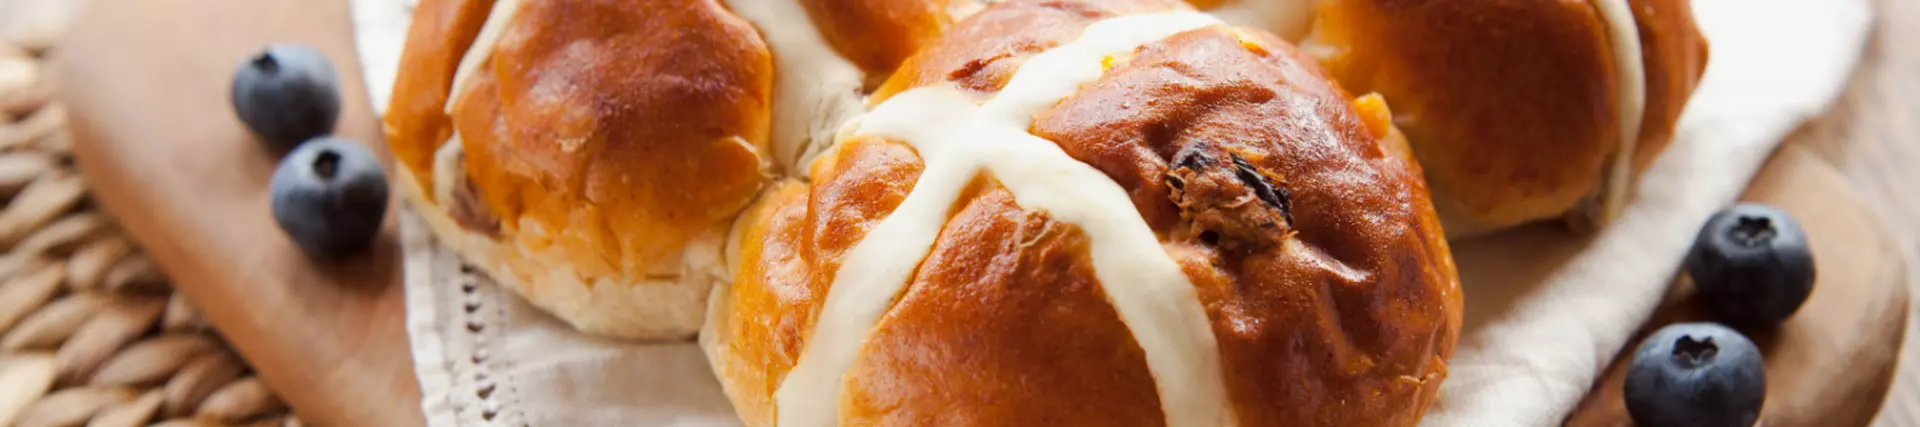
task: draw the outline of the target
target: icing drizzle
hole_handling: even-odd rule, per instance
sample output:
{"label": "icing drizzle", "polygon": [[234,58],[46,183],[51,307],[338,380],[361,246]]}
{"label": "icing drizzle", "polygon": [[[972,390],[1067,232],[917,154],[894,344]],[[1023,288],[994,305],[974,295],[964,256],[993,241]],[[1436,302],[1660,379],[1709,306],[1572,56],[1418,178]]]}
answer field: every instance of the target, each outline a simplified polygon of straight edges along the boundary
{"label": "icing drizzle", "polygon": [[1639,138],[1646,101],[1646,79],[1637,21],[1627,0],[1594,0],[1594,5],[1606,24],[1613,55],[1614,71],[1617,77],[1617,104],[1619,144],[1610,162],[1603,194],[1601,218],[1613,219],[1624,206],[1631,181],[1632,161]]}
{"label": "icing drizzle", "polygon": [[774,72],[771,143],[778,168],[791,174],[802,174],[818,151],[831,143],[837,126],[864,110],[862,93],[864,74],[859,68],[838,54],[824,39],[798,0],[725,0],[729,10],[751,22],[760,30],[773,57]]}
{"label": "icing drizzle", "polygon": [[455,75],[450,87],[451,92],[443,107],[446,114],[451,115],[454,107],[465,93],[465,83],[472,73],[478,72],[480,67],[493,53],[506,28],[519,13],[522,0],[496,0],[474,41],[460,59]]}
{"label": "icing drizzle", "polygon": [[1236,25],[1264,29],[1284,39],[1296,42],[1306,37],[1314,20],[1319,1],[1280,0],[1240,0],[1229,2],[1208,11],[1224,21]]}
{"label": "icing drizzle", "polygon": [[[829,46],[797,0],[725,0],[727,7],[736,15],[749,21],[759,30],[773,57],[774,70],[772,119],[770,137],[777,166],[782,171],[801,171],[832,138],[836,125],[861,112],[864,73]],[[448,115],[466,91],[467,80],[491,57],[506,29],[516,17],[524,0],[497,0],[476,38],[459,62],[444,109]]]}
{"label": "icing drizzle", "polygon": [[1033,117],[1103,75],[1103,60],[1178,33],[1219,24],[1215,17],[1191,11],[1115,17],[1089,25],[1078,39],[1031,57],[994,98],[979,106],[951,87],[920,87],[896,95],[850,125],[851,135],[879,136],[915,147],[927,167],[901,205],[850,250],[829,290],[807,347],[775,393],[779,426],[828,426],[836,423],[847,372],[858,357],[865,340],[931,248],[961,190],[977,173],[992,173],[1024,209],[1046,210],[1054,220],[1079,226],[1091,240],[1091,257],[1097,278],[1119,316],[1142,348],[1169,426],[1221,426],[1234,424],[1228,406],[1216,341],[1195,289],[1138,213],[1124,190],[1099,170],[1071,158],[1054,143],[1027,133]]}

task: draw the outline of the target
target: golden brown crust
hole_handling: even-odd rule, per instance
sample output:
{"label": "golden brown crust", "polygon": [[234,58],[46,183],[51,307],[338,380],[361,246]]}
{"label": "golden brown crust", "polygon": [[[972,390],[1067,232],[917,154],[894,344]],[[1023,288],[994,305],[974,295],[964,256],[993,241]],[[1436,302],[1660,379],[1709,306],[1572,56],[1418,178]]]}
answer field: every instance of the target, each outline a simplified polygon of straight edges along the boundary
{"label": "golden brown crust", "polygon": [[[1030,130],[1117,182],[1194,286],[1214,332],[1235,417],[1243,425],[1412,425],[1437,396],[1461,323],[1460,287],[1415,154],[1458,211],[1493,227],[1561,214],[1603,184],[1602,166],[1615,151],[1615,76],[1604,22],[1588,2],[1514,2],[1329,0],[1314,34],[1318,66],[1289,45],[1263,33],[1218,27],[1177,34],[1110,61],[1105,75],[1035,117]],[[747,424],[770,425],[776,415],[774,393],[803,350],[843,256],[908,195],[925,164],[905,143],[869,138],[845,140],[811,166],[811,182],[775,181],[765,173],[772,69],[768,48],[752,27],[711,0],[527,2],[482,66],[466,80],[451,118],[442,111],[457,67],[490,11],[486,0],[426,0],[413,28],[387,126],[409,195],[424,206],[437,233],[535,302],[589,332],[651,338],[684,336],[700,285],[642,283],[658,263],[678,260],[688,242],[727,225],[757,194],[760,200],[737,221],[734,281],[716,307],[714,366]],[[1161,425],[1164,417],[1145,355],[1095,279],[1085,232],[1022,206],[988,174],[963,191],[928,256],[873,332],[848,374],[840,420],[856,425]],[[983,100],[993,96],[1029,57],[1076,38],[1087,25],[1112,16],[1185,9],[1174,0],[1011,0],[972,15],[976,0],[798,0],[833,48],[874,76],[891,74],[872,99],[876,104],[908,88],[948,84]],[[1672,125],[1704,66],[1705,48],[1683,0],[1632,0],[1645,48],[1649,100],[1634,166],[1643,168],[1671,138]],[[434,154],[459,129],[458,200],[433,200]],[[674,308],[671,316],[635,320],[610,314],[640,302]],[[1347,90],[1384,93],[1401,113],[1393,120],[1379,96],[1354,98]]]}
{"label": "golden brown crust", "polygon": [[774,414],[772,396],[782,378],[797,360],[820,309],[828,287],[846,251],[903,200],[923,168],[910,148],[873,139],[846,141],[813,165],[812,175],[816,183],[829,182],[833,185],[802,185],[789,182],[762,199],[744,214],[737,239],[741,260],[724,307],[715,308],[729,313],[728,325],[712,325],[722,337],[728,359],[717,363],[736,408],[750,425],[771,425]]}
{"label": "golden brown crust", "polygon": [[758,191],[766,179],[763,160],[771,71],[770,58],[752,28],[710,0],[660,0],[645,2],[603,0],[580,2],[527,2],[501,40],[486,73],[475,73],[468,93],[455,107],[455,117],[466,148],[468,170],[491,210],[513,226],[531,220],[556,233],[552,243],[574,253],[583,275],[631,277],[678,249],[691,233],[734,216]]}
{"label": "golden brown crust", "polygon": [[804,331],[810,330],[823,293],[811,276],[814,267],[807,255],[815,249],[805,243],[812,241],[805,234],[808,217],[809,186],[795,181],[783,181],[774,185],[743,217],[737,228],[735,241],[744,243],[740,248],[741,263],[736,270],[736,279],[713,312],[726,322],[707,325],[712,331],[703,331],[703,340],[714,340],[709,345],[725,346],[724,353],[708,351],[717,372],[726,372],[724,386],[741,418],[754,426],[770,426],[775,415],[773,396],[780,379],[778,375],[791,369],[799,354]]}
{"label": "golden brown crust", "polygon": [[[433,151],[456,133],[463,153],[452,172],[498,224],[473,224],[473,215],[455,215],[464,232],[495,240],[500,249],[467,251],[470,259],[487,258],[495,265],[483,265],[535,303],[588,332],[634,338],[682,338],[698,328],[697,310],[706,296],[671,279],[691,257],[683,252],[689,241],[729,222],[768,182],[766,158],[772,70],[769,52],[753,28],[712,0],[524,1],[491,50],[472,49],[485,60],[458,87],[450,119],[434,103],[447,100],[453,70],[473,38],[474,13],[462,10],[455,35],[432,34],[409,38],[408,56],[432,68],[408,71],[395,87],[396,113],[389,121],[405,169],[421,183],[418,202],[431,209],[461,213],[463,206],[432,201]],[[426,5],[436,10],[456,5],[430,2]],[[452,130],[436,127],[450,120]]]}
{"label": "golden brown crust", "polygon": [[1602,183],[1602,168],[1616,143],[1616,88],[1606,30],[1598,12],[1584,1],[1523,1],[1509,2],[1451,1],[1334,0],[1323,5],[1310,44],[1326,45],[1321,61],[1342,85],[1354,93],[1381,92],[1394,107],[1397,125],[1405,132],[1442,202],[1484,225],[1498,227],[1562,214]]}
{"label": "golden brown crust", "polygon": [[847,425],[895,425],[1015,426],[1020,425],[1094,426],[1154,425],[1163,418],[1153,378],[1149,375],[1143,353],[1095,280],[1087,236],[1075,227],[1055,222],[1042,212],[1021,210],[1007,190],[983,176],[972,184],[909,288],[869,335],[864,355],[849,372],[842,422]]}
{"label": "golden brown crust", "polygon": [[983,0],[800,0],[826,40],[846,58],[863,69],[871,76],[885,76],[909,56],[924,46],[931,44],[955,21],[984,6]]}
{"label": "golden brown crust", "polygon": [[[389,147],[402,166],[417,171],[430,171],[434,152],[452,135],[453,128],[444,110],[450,87],[461,58],[474,41],[493,4],[493,0],[422,0],[415,9],[398,69],[404,71],[396,75],[395,88],[385,116],[385,133]],[[420,188],[433,188],[432,173],[420,173],[414,175]]]}
{"label": "golden brown crust", "polygon": [[[1309,42],[1341,85],[1356,93],[1379,92],[1395,106],[1397,124],[1406,132],[1443,209],[1464,222],[1449,225],[1463,231],[1494,229],[1540,219],[1559,217],[1595,195],[1607,180],[1606,166],[1619,147],[1617,84],[1606,22],[1590,1],[1454,1],[1332,0],[1323,5]],[[1632,0],[1642,40],[1647,82],[1647,102],[1633,162],[1642,169],[1670,142],[1674,125],[1704,66],[1705,48],[1685,1]]]}
{"label": "golden brown crust", "polygon": [[[1459,325],[1459,286],[1416,168],[1383,150],[1385,133],[1368,126],[1351,100],[1290,46],[1262,35],[1211,31],[1182,34],[1147,47],[1037,120],[1034,133],[1060,144],[1069,154],[1104,171],[1132,192],[1143,212],[1168,212],[1148,222],[1169,236],[1170,251],[1183,263],[1211,314],[1226,369],[1225,376],[1243,425],[1411,425],[1437,389]],[[1277,187],[1280,203],[1267,203],[1261,185]],[[1245,211],[1245,204],[1280,213],[1276,219]],[[1236,167],[1249,165],[1263,177],[1247,178]]]}
{"label": "golden brown crust", "polygon": [[1689,0],[1629,0],[1636,17],[1642,42],[1647,81],[1647,107],[1642,124],[1640,142],[1634,153],[1633,165],[1636,171],[1642,171],[1671,143],[1678,118],[1703,74],[1708,58],[1708,47],[1694,20]]}
{"label": "golden brown crust", "polygon": [[[1217,335],[1232,403],[1243,425],[1410,425],[1434,398],[1460,324],[1460,295],[1453,267],[1416,168],[1395,147],[1380,104],[1355,102],[1289,46],[1269,37],[1212,27],[1157,41],[1114,63],[1105,76],[1038,116],[1031,130],[1120,183],[1196,287]],[[1165,420],[1142,352],[1094,280],[1084,232],[1019,206],[990,176],[982,175],[961,195],[933,248],[898,300],[874,330],[849,376],[840,419],[853,425],[1159,425]],[[784,186],[742,218],[740,268],[723,309],[732,317],[716,331],[724,343],[718,372],[749,426],[772,423],[774,391],[798,358],[842,256],[907,195],[923,166],[914,150],[898,142],[865,138],[846,140],[816,163],[807,192]],[[1087,24],[1118,14],[1177,9],[1178,5],[1156,1],[1058,2],[1019,0],[992,6],[956,26],[946,39],[910,59],[875,98],[925,85],[955,85],[981,98],[992,96],[1027,57],[1075,38]]]}
{"label": "golden brown crust", "polygon": [[[1158,0],[1071,0],[1047,2],[1022,1],[1024,13],[982,13],[971,16],[963,23],[949,30],[942,42],[927,46],[887,80],[874,94],[870,102],[876,104],[901,91],[920,86],[949,84],[978,97],[986,97],[999,89],[1027,57],[1077,37],[1085,26],[1103,17],[1166,10],[1176,7],[1174,3]],[[949,42],[962,39],[968,42]]]}

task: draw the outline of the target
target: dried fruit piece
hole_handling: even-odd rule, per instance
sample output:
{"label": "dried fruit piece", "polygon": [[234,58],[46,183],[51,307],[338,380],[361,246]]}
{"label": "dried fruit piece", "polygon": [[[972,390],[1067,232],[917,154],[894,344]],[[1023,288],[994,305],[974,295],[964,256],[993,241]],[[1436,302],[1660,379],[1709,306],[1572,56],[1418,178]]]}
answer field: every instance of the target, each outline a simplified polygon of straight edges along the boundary
{"label": "dried fruit piece", "polygon": [[1189,232],[1205,243],[1229,250],[1257,250],[1270,247],[1286,236],[1291,227],[1291,202],[1289,192],[1251,162],[1236,154],[1224,152],[1211,144],[1197,143],[1182,148],[1174,157],[1173,166],[1162,178],[1170,190],[1169,198],[1180,210],[1181,218],[1189,224]]}
{"label": "dried fruit piece", "polygon": [[1236,176],[1261,200],[1270,206],[1278,210],[1287,223],[1291,223],[1291,210],[1290,193],[1286,188],[1274,186],[1267,177],[1254,166],[1242,157],[1237,155],[1229,155],[1235,166]]}

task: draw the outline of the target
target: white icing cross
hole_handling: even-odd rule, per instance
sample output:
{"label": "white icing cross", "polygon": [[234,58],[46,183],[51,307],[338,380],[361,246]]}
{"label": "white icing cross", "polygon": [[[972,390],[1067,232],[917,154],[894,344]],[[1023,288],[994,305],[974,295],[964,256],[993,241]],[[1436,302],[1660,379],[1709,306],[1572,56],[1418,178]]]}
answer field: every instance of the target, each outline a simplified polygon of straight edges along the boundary
{"label": "white icing cross", "polygon": [[798,0],[725,0],[730,11],[753,23],[760,31],[772,55],[774,74],[770,138],[778,171],[803,175],[814,157],[831,142],[837,125],[864,110],[862,96],[864,73],[830,46]]}
{"label": "white icing cross", "polygon": [[1618,144],[1608,171],[1603,202],[1602,219],[1611,220],[1623,209],[1631,181],[1632,160],[1639,138],[1646,101],[1646,79],[1637,21],[1627,0],[1594,0],[1594,5],[1607,26],[1617,83]]}
{"label": "white icing cross", "polygon": [[[769,141],[775,155],[776,170],[791,173],[803,173],[817,152],[831,140],[835,126],[863,110],[862,94],[864,73],[827,44],[798,0],[726,0],[727,7],[735,14],[749,21],[758,29],[772,56],[774,76]],[[497,0],[474,41],[460,59],[444,110],[450,116],[456,104],[468,91],[468,81],[495,52],[502,36],[520,12],[523,0]]]}
{"label": "white icing cross", "polygon": [[1058,221],[1079,226],[1089,237],[1096,276],[1123,323],[1129,327],[1143,351],[1169,426],[1232,426],[1216,341],[1195,289],[1142,218],[1125,191],[1102,172],[1067,155],[1056,144],[1027,133],[1033,117],[1103,75],[1105,59],[1182,32],[1219,24],[1215,18],[1194,11],[1114,17],[1088,26],[1080,38],[1030,58],[995,98],[979,106],[951,87],[921,87],[898,94],[858,120],[852,134],[881,137],[912,145],[927,164],[917,183],[899,207],[849,251],[827,295],[810,342],[775,394],[779,426],[827,426],[836,424],[847,373],[874,327],[927,254],[964,186],[978,173],[992,173],[1024,209],[1042,210]]}
{"label": "white icing cross", "polygon": [[451,115],[456,104],[466,92],[465,83],[494,52],[498,42],[507,27],[519,13],[522,0],[498,0],[489,11],[489,15],[467,51],[463,54],[450,87],[450,93],[443,107],[446,114]]}

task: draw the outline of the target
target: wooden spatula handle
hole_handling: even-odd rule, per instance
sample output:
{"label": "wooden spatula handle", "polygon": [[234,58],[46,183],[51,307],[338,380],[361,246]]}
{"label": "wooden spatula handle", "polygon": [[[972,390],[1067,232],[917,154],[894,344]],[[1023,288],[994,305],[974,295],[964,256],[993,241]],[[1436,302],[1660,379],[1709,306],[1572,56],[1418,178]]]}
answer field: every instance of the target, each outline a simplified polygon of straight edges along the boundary
{"label": "wooden spatula handle", "polygon": [[70,109],[74,150],[99,205],[114,215],[271,386],[291,404],[301,418],[318,425],[401,426],[422,425],[419,394],[404,329],[404,305],[398,247],[390,215],[383,235],[370,252],[343,262],[320,264],[310,261],[289,242],[270,216],[266,184],[276,160],[243,129],[228,103],[230,78],[237,64],[269,42],[302,42],[316,47],[331,59],[341,76],[344,109],[336,134],[364,142],[385,156],[378,123],[368,103],[352,41],[349,5],[345,0],[92,0],[58,50],[59,96]]}

